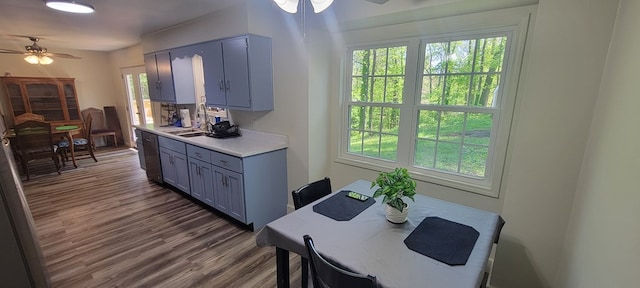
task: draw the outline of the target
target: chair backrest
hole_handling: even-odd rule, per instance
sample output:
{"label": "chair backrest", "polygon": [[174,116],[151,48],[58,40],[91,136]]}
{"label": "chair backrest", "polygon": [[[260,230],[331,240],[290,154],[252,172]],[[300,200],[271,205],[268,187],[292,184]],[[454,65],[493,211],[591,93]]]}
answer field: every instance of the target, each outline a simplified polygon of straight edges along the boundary
{"label": "chair backrest", "polygon": [[301,187],[296,190],[292,191],[292,195],[294,206],[296,210],[316,200],[328,195],[332,192],[330,179],[326,177],[324,179],[313,182],[305,185]]}
{"label": "chair backrest", "polygon": [[92,118],[92,130],[97,130],[106,129],[106,123],[104,115],[104,112],[100,109],[92,107],[80,111],[85,122],[89,121],[87,120],[89,116],[89,114]]}
{"label": "chair backrest", "polygon": [[30,154],[43,154],[52,153],[54,148],[51,129],[51,124],[43,121],[28,120],[14,126],[14,130],[16,137],[17,148],[23,155]]}
{"label": "chair backrest", "polygon": [[86,118],[85,117],[84,127],[84,131],[83,136],[90,144],[92,141],[91,132],[92,130],[93,124],[93,118],[92,114],[88,114]]}
{"label": "chair backrest", "polygon": [[363,275],[341,268],[325,259],[317,250],[312,239],[308,234],[303,236],[308,255],[311,269],[311,274],[313,282],[313,286],[317,288],[335,288],[339,287],[362,288],[377,288],[377,277],[370,275]]}
{"label": "chair backrest", "polygon": [[15,124],[20,124],[30,120],[41,121],[45,121],[45,117],[42,115],[30,113],[25,113],[15,117],[14,125]]}

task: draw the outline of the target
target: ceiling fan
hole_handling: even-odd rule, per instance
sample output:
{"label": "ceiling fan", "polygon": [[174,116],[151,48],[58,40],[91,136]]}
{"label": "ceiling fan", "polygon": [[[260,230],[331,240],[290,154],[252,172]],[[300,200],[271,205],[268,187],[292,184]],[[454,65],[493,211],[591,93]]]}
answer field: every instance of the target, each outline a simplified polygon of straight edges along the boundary
{"label": "ceiling fan", "polygon": [[21,54],[27,56],[23,59],[27,62],[31,64],[38,64],[47,65],[52,63],[53,61],[52,57],[64,58],[73,59],[81,59],[81,57],[74,56],[69,54],[61,53],[54,53],[48,52],[47,48],[39,46],[37,43],[41,39],[38,37],[32,36],[12,35],[18,37],[22,37],[30,39],[34,44],[25,46],[25,51],[20,51],[8,49],[0,48],[0,53],[5,54]]}

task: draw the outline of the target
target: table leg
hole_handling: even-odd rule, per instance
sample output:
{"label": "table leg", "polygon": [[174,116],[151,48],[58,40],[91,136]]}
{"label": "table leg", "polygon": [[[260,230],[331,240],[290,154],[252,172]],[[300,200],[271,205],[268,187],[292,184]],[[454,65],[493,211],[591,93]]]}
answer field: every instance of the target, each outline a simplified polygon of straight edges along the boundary
{"label": "table leg", "polygon": [[289,251],[278,247],[276,247],[277,282],[277,288],[289,288],[290,285],[289,280]]}
{"label": "table leg", "polygon": [[75,157],[73,140],[73,136],[71,132],[67,132],[66,134],[69,142],[69,147],[73,164],[76,169],[77,167],[77,165]]}

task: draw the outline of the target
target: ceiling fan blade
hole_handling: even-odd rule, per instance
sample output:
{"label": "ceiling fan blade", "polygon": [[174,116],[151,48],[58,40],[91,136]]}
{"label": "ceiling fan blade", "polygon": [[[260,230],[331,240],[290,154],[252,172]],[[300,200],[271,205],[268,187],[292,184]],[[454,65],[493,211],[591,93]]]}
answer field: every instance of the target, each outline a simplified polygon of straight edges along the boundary
{"label": "ceiling fan blade", "polygon": [[9,54],[22,54],[26,53],[24,51],[20,51],[8,49],[0,48],[0,53]]}
{"label": "ceiling fan blade", "polygon": [[47,56],[60,58],[75,59],[83,59],[80,57],[69,54],[63,53],[56,53],[46,52]]}
{"label": "ceiling fan blade", "polygon": [[378,4],[383,4],[389,1],[390,0],[364,0],[366,1]]}

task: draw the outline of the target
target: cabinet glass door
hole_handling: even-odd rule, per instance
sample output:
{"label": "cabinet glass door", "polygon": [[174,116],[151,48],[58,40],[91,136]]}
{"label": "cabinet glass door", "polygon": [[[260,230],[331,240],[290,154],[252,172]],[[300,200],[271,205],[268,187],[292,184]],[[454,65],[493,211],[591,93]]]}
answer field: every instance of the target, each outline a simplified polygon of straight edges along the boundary
{"label": "cabinet glass door", "polygon": [[22,92],[19,84],[13,83],[8,83],[6,86],[8,91],[8,95],[10,100],[14,115],[15,116],[21,115],[27,112],[27,110],[24,102]]}
{"label": "cabinet glass door", "polygon": [[70,121],[71,120],[80,120],[80,114],[78,110],[78,106],[77,99],[75,94],[74,87],[72,84],[64,84],[63,87],[64,92],[65,96],[65,100]]}
{"label": "cabinet glass door", "polygon": [[57,84],[43,84],[35,83],[33,84],[26,84],[27,92],[30,98],[31,111],[35,114],[43,115],[46,121],[61,121],[65,120],[59,92]]}

